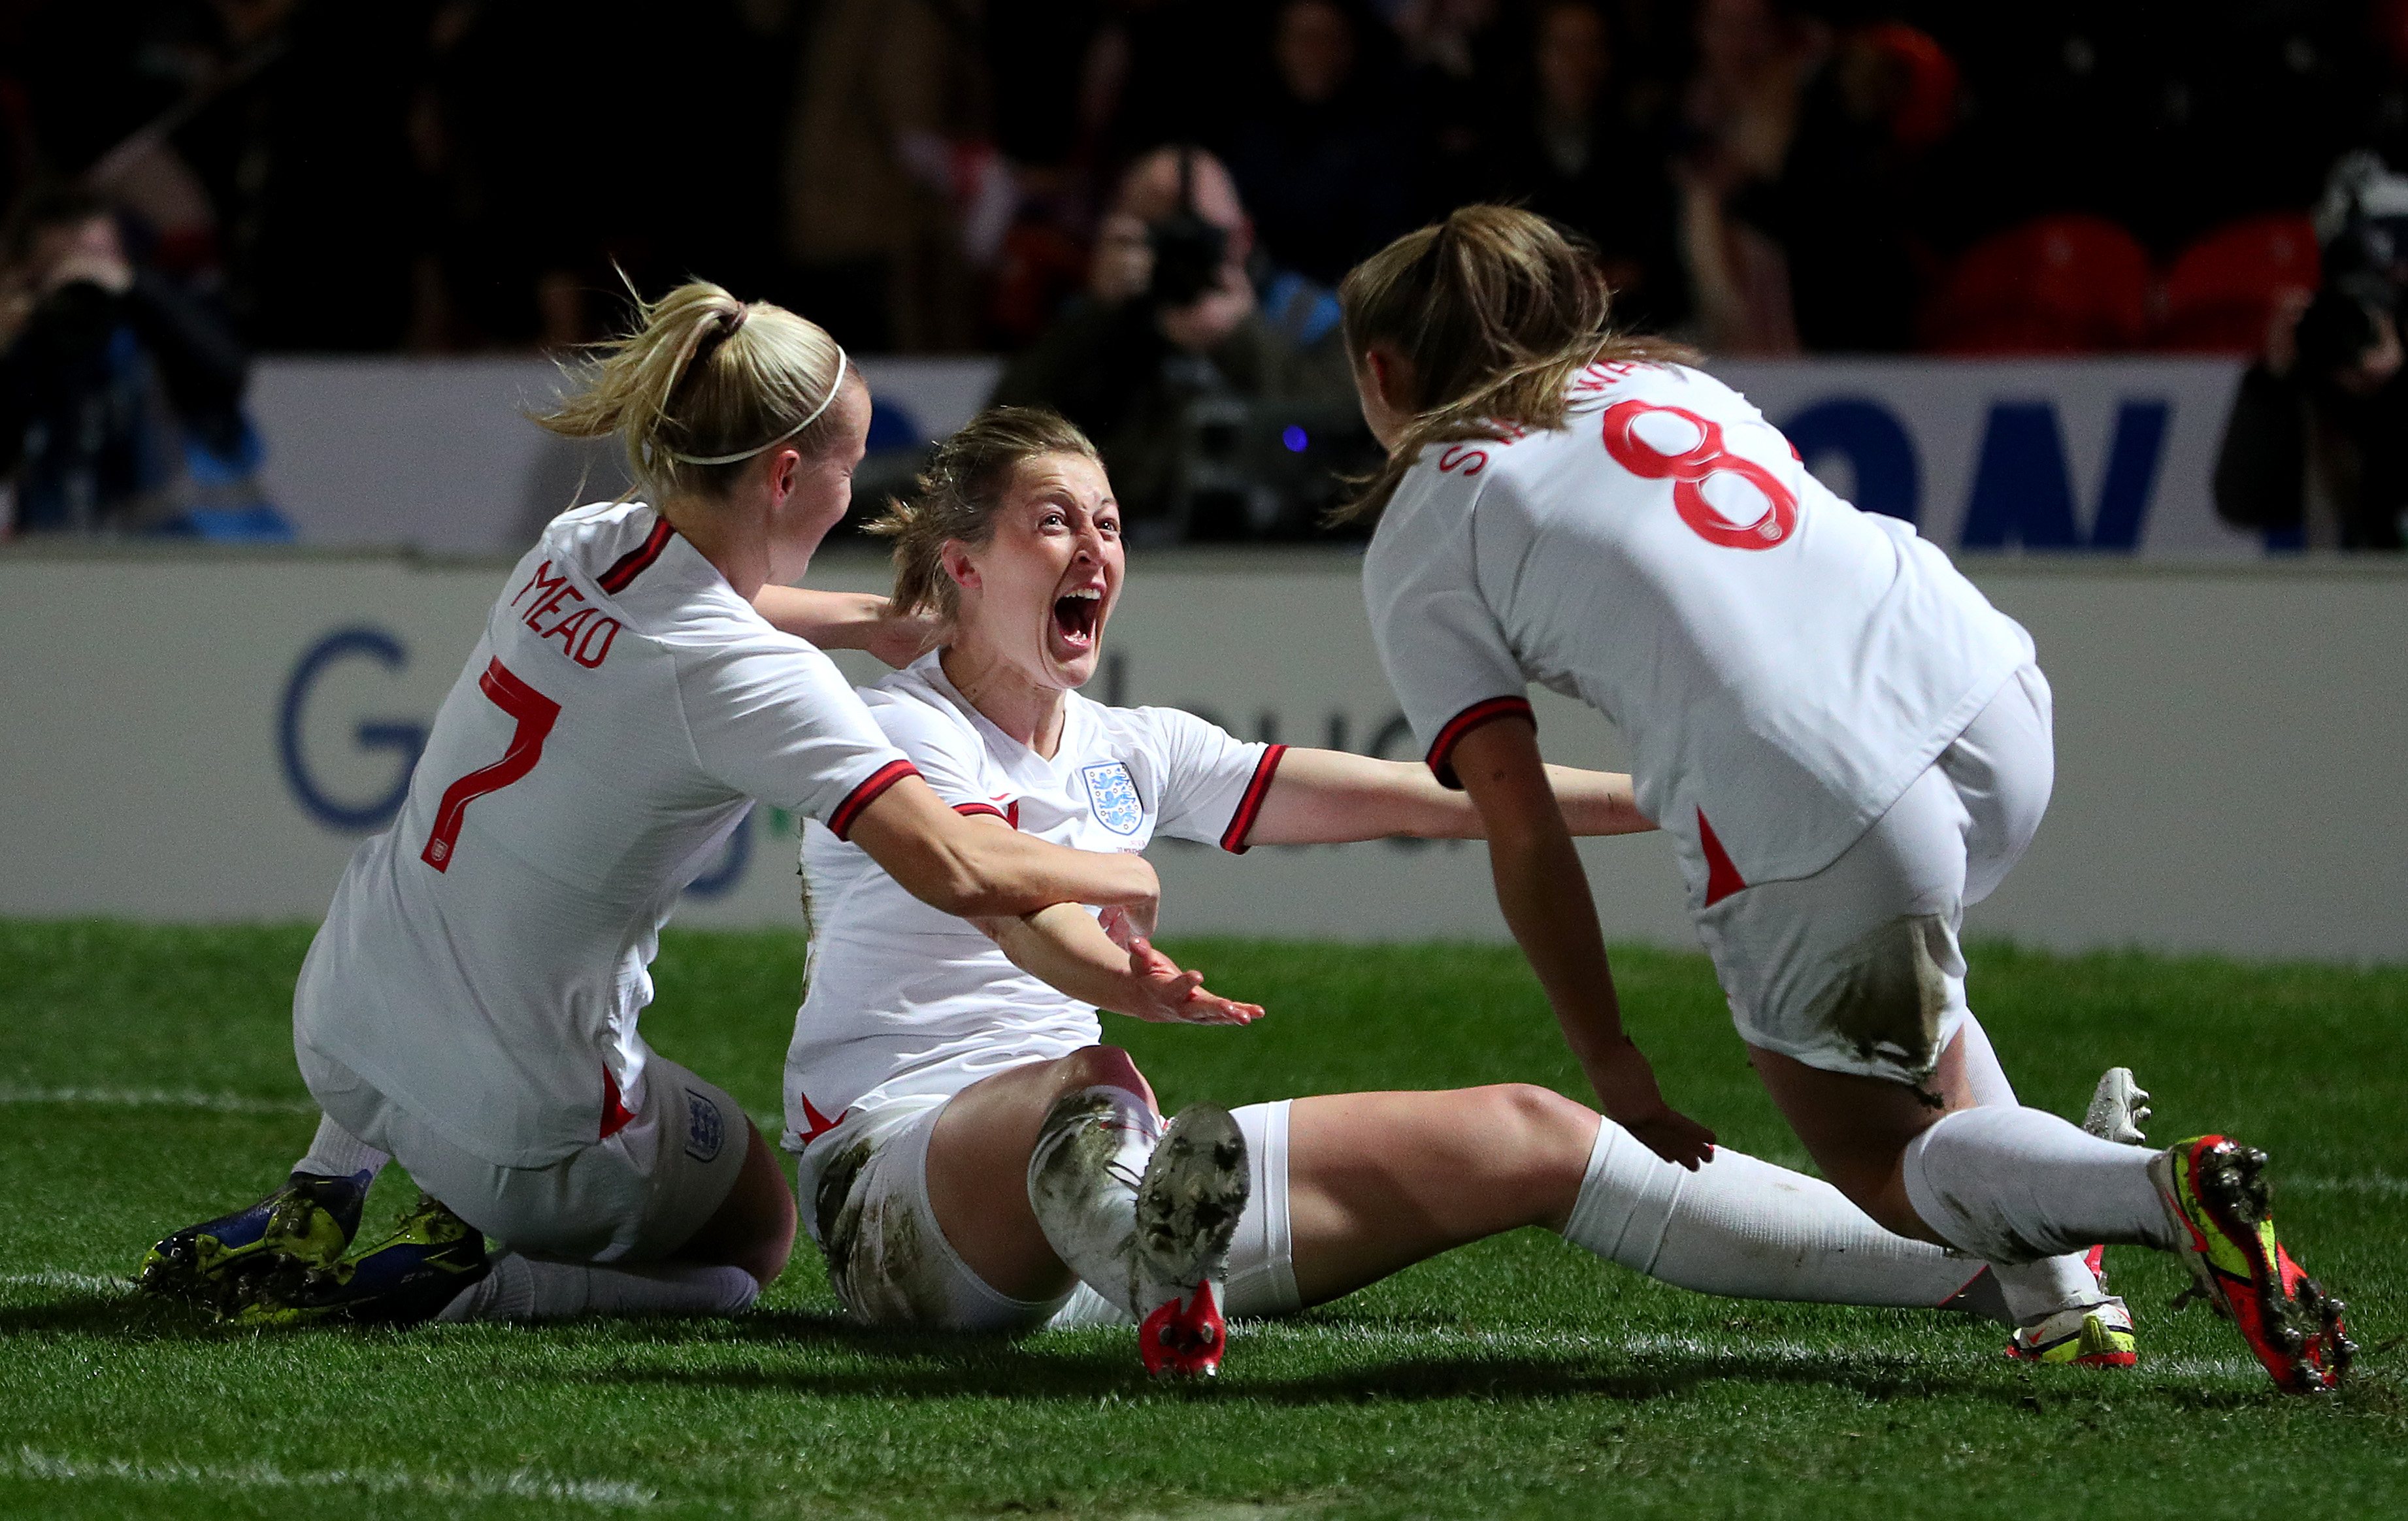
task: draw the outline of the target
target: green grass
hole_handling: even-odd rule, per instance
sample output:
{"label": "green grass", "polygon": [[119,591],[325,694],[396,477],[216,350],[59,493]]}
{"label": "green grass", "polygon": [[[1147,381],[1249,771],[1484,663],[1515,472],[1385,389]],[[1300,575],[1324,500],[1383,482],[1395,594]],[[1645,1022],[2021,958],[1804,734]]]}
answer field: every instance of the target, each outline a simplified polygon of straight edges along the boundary
{"label": "green grass", "polygon": [[[2400,1373],[2408,1185],[2408,973],[1983,950],[1974,966],[1975,1000],[2028,1101],[2076,1113],[2101,1065],[2129,1063],[2156,1094],[2160,1136],[2226,1127],[2275,1154],[2286,1237],[2350,1303],[2365,1356],[2355,1387],[2330,1403],[2281,1399],[2205,1312],[2167,1313],[2178,1270],[2138,1250],[2114,1253],[2116,1282],[2143,1318],[2144,1366],[2123,1376],[2008,1365],[1994,1328],[1940,1315],[1731,1303],[1669,1291],[1531,1231],[1480,1244],[1297,1320],[1241,1329],[1219,1387],[1195,1394],[1147,1386],[1127,1331],[1084,1331],[1009,1343],[868,1336],[839,1320],[810,1248],[746,1321],[238,1335],[129,1298],[119,1281],[156,1234],[262,1192],[294,1158],[311,1128],[289,1054],[287,1009],[306,930],[0,925],[0,1515],[1857,1515],[1906,1517],[2408,1515],[2408,1411]],[[1312,1091],[1529,1079],[1582,1091],[1532,982],[1511,952],[1458,946],[1380,949],[1213,942],[1179,946],[1226,993],[1265,1001],[1274,1017],[1245,1033],[1113,1024],[1172,1106],[1202,1096],[1231,1103]],[[793,937],[681,935],[665,941],[650,1037],[765,1115],[772,1111],[801,955]],[[1630,950],[1617,958],[1631,1021],[1675,1099],[1761,1155],[1803,1160],[1747,1073],[1702,958]],[[239,1097],[242,1106],[125,1101],[150,1092]],[[371,1210],[397,1210],[407,1184],[389,1174]]]}

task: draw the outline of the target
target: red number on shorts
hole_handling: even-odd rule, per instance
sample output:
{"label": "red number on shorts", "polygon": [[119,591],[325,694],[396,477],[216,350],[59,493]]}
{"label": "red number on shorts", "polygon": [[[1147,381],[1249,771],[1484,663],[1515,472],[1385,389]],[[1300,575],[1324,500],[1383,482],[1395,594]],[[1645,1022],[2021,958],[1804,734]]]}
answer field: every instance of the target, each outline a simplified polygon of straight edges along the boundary
{"label": "red number on shorts", "polygon": [[504,755],[498,762],[459,777],[445,792],[422,859],[439,872],[448,870],[467,804],[475,798],[509,786],[525,777],[540,759],[543,745],[561,710],[559,705],[509,671],[495,657],[479,681],[483,694],[518,724]]}
{"label": "red number on shorts", "polygon": [[[1685,409],[1631,399],[1611,406],[1603,414],[1603,444],[1611,457],[1634,474],[1646,479],[1672,479],[1674,507],[1684,522],[1707,541],[1734,550],[1766,550],[1781,544],[1796,528],[1798,497],[1766,468],[1752,460],[1725,452],[1720,424]],[[1765,511],[1753,523],[1732,524],[1706,499],[1702,483],[1718,474],[1737,476],[1756,488],[1767,503]],[[1664,453],[1637,434],[1636,423],[1653,414],[1667,414],[1683,420],[1698,431],[1698,442],[1678,454]]]}

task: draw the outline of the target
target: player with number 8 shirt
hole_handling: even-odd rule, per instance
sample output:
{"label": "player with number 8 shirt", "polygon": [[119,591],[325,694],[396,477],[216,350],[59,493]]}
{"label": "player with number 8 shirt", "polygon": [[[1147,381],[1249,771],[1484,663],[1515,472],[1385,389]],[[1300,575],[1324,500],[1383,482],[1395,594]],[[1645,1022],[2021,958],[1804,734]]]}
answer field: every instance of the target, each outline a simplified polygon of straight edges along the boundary
{"label": "player with number 8 shirt", "polygon": [[2051,696],[2030,640],[1906,523],[1858,511],[1823,487],[1756,409],[1671,346],[1616,334],[1607,323],[1608,294],[1586,249],[1541,218],[1501,207],[1471,207],[1397,241],[1349,274],[1340,292],[1345,337],[1365,414],[1389,458],[1352,510],[1380,518],[1364,563],[1366,604],[1385,670],[1439,779],[1467,790],[1486,825],[1498,897],[1606,1112],[1666,1158],[1693,1166],[1712,1154],[1713,1134],[1669,1105],[1621,1022],[1593,902],[1544,781],[1526,688],[1534,681],[1600,710],[1629,741],[1637,805],[1673,838],[1693,914],[1757,1072],[1828,1177],[1883,1226],[1988,1260],[2020,1324],[2009,1351],[2035,1359],[2128,1367],[2137,1356],[2129,1314],[2085,1261],[2101,1241],[2176,1250],[2282,1388],[2319,1392],[2338,1383],[2351,1352],[2334,1303],[2274,1241],[2260,1155],[2212,1135],[2159,1152],[2103,1141],[2018,1102],[1965,997],[1962,911],[1996,887],[2034,836],[2054,782]]}
{"label": "player with number 8 shirt", "polygon": [[[513,570],[437,715],[397,819],[354,854],[300,974],[294,999],[294,1055],[326,1119],[288,1184],[250,1208],[169,1235],[143,1263],[141,1284],[248,1322],[554,1318],[593,1310],[728,1312],[743,1308],[788,1260],[796,1215],[772,1151],[725,1092],[651,1050],[638,1030],[659,931],[686,885],[720,855],[757,798],[808,816],[861,848],[912,894],[949,912],[1018,914],[1069,901],[1116,908],[1150,925],[1157,882],[1138,856],[1077,852],[967,821],[937,798],[820,649],[770,624],[751,603],[763,588],[799,579],[823,536],[845,512],[871,413],[867,389],[827,333],[790,312],[694,281],[650,306],[542,423],[571,438],[619,437],[646,495],[564,512]],[[388,1241],[347,1256],[366,1188],[390,1155],[428,1195]]]}

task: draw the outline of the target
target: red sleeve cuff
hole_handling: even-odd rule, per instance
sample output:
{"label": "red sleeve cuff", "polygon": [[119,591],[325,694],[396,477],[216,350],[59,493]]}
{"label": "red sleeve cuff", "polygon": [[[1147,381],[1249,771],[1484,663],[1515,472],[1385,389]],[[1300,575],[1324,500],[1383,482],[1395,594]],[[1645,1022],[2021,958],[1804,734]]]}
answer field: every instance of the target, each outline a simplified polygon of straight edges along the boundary
{"label": "red sleeve cuff", "polygon": [[1010,824],[1013,821],[1004,810],[990,803],[979,802],[953,804],[953,811],[964,817],[978,816],[994,816]]}
{"label": "red sleeve cuff", "polygon": [[1524,696],[1509,696],[1486,698],[1463,710],[1441,727],[1426,756],[1426,764],[1443,787],[1459,790],[1461,785],[1451,763],[1452,753],[1464,736],[1492,721],[1507,717],[1518,717],[1536,725],[1530,702]]}
{"label": "red sleeve cuff", "polygon": [[1233,854],[1243,854],[1250,848],[1248,838],[1260,811],[1281,761],[1288,747],[1283,744],[1271,744],[1266,748],[1220,841],[1222,848]]}
{"label": "red sleeve cuff", "polygon": [[882,767],[855,787],[825,822],[838,839],[847,839],[861,812],[894,785],[906,778],[919,776],[916,767],[908,760],[898,759]]}

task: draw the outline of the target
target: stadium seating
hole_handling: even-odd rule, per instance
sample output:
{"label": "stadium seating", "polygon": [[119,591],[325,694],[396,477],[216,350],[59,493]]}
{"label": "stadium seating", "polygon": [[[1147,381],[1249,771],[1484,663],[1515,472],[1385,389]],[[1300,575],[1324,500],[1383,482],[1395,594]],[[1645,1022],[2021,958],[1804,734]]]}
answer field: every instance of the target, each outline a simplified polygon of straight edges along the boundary
{"label": "stadium seating", "polygon": [[2037,218],[1978,243],[1958,261],[1924,313],[1925,348],[1948,354],[2064,353],[2138,349],[2148,336],[2153,277],[2148,254],[2128,232],[2110,221],[2090,215],[2068,214]]}
{"label": "stadium seating", "polygon": [[2236,222],[2201,237],[2177,258],[2166,280],[2158,347],[2175,351],[2245,352],[2262,345],[2274,309],[2287,291],[2313,291],[2320,281],[2318,246],[2313,224],[2300,214],[2271,214]]}

